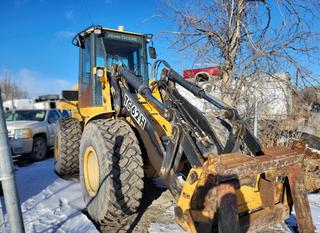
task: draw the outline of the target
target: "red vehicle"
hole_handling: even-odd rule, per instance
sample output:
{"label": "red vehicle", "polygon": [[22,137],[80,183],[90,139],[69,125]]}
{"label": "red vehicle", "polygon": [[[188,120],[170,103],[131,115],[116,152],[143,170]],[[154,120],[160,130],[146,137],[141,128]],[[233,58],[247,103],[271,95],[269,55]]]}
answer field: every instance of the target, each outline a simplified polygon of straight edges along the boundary
{"label": "red vehicle", "polygon": [[210,77],[215,77],[220,76],[221,72],[220,67],[209,67],[207,68],[189,69],[183,71],[183,78],[186,79],[191,79],[196,78],[198,82],[201,78],[202,81],[203,79],[207,81]]}

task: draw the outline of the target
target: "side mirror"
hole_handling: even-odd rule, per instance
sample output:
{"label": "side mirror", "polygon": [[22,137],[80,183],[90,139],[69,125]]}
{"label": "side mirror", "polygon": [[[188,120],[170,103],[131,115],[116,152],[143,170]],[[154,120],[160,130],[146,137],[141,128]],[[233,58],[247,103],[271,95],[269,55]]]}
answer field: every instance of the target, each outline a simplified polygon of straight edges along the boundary
{"label": "side mirror", "polygon": [[85,48],[84,43],[83,37],[78,34],[78,35],[75,36],[72,40],[72,44],[83,49]]}
{"label": "side mirror", "polygon": [[155,59],[157,58],[156,49],[153,47],[151,46],[147,49],[149,49],[149,54],[150,58]]}

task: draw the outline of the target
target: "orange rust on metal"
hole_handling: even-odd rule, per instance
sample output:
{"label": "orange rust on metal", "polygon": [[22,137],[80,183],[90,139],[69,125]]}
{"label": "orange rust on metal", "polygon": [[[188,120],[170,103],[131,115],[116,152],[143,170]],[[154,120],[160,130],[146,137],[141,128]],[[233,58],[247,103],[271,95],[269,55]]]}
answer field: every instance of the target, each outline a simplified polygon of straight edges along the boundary
{"label": "orange rust on metal", "polygon": [[272,209],[268,208],[249,214],[241,216],[240,219],[241,232],[251,233],[256,232],[265,228],[276,224],[282,221],[289,215],[289,208],[286,206],[282,204],[276,204]]}
{"label": "orange rust on metal", "polygon": [[295,150],[298,152],[304,152],[303,163],[303,169],[304,183],[306,191],[310,192],[314,192],[315,191],[320,190],[320,152],[315,150],[313,150],[307,147],[306,146],[304,142],[298,140],[294,140],[292,144],[291,149]]}
{"label": "orange rust on metal", "polygon": [[205,172],[209,175],[211,174],[213,175],[217,173],[217,164],[218,156],[214,154],[209,154],[207,160],[203,165],[203,168]]}
{"label": "orange rust on metal", "polygon": [[292,144],[291,149],[298,151],[303,151],[305,148],[305,144],[302,142],[298,140],[294,140]]}
{"label": "orange rust on metal", "polygon": [[183,194],[182,194],[184,198],[189,199],[190,199],[190,195],[188,195],[188,194],[183,192]]}
{"label": "orange rust on metal", "polygon": [[217,192],[218,212],[218,216],[219,220],[218,223],[218,227],[220,232],[227,232],[240,233],[240,228],[238,212],[237,204],[237,200],[235,188],[236,184],[239,181],[235,180],[230,180],[230,181],[223,183],[219,184],[217,188]]}
{"label": "orange rust on metal", "polygon": [[301,162],[303,154],[289,149],[283,148],[268,148],[263,150],[266,155],[254,157],[244,155],[240,153],[233,153],[222,155],[220,161],[220,166],[219,171],[222,176],[237,174],[239,179],[250,176],[253,174],[263,173],[267,171],[274,170],[278,170]]}
{"label": "orange rust on metal", "polygon": [[314,159],[320,159],[320,152],[318,152],[314,151],[309,148],[308,147],[305,151],[305,158]]}
{"label": "orange rust on metal", "polygon": [[196,230],[195,225],[192,217],[189,210],[188,210],[184,212],[183,217],[184,215],[184,220],[185,220],[189,228],[189,232],[197,232],[197,228]]}
{"label": "orange rust on metal", "polygon": [[289,181],[291,193],[294,205],[296,210],[296,214],[299,232],[310,233],[316,232],[315,231],[315,229],[313,225],[311,213],[310,208],[305,190],[303,183],[303,176],[301,166],[300,167],[299,163],[288,168],[289,172],[287,176]]}
{"label": "orange rust on metal", "polygon": [[217,201],[216,203],[217,197],[217,189],[215,188],[211,188],[207,193],[205,197],[203,205],[204,205],[204,207],[203,211],[207,212],[209,217],[212,219],[214,218],[214,213],[216,212],[217,208]]}
{"label": "orange rust on metal", "polygon": [[274,206],[274,185],[273,183],[269,181],[264,179],[265,178],[261,178],[259,181],[259,188],[262,204],[263,207],[265,208],[270,207],[270,208]]}
{"label": "orange rust on metal", "polygon": [[276,197],[277,197],[279,198],[275,200],[275,203],[281,202],[282,198],[284,194],[284,184],[282,183],[277,182],[275,185],[275,189]]}

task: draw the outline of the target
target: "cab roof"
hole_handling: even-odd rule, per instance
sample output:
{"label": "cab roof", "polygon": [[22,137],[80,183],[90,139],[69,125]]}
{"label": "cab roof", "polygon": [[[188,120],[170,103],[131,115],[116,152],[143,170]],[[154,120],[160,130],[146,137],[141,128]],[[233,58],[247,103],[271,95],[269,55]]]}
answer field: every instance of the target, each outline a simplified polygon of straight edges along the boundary
{"label": "cab roof", "polygon": [[99,25],[93,25],[91,26],[76,34],[76,35],[72,40],[72,42],[75,46],[80,47],[80,40],[84,38],[92,33],[96,31],[108,31],[121,33],[138,36],[145,37],[148,42],[150,41],[153,35],[151,34],[144,34],[132,32],[128,32],[128,31],[114,29],[103,27]]}

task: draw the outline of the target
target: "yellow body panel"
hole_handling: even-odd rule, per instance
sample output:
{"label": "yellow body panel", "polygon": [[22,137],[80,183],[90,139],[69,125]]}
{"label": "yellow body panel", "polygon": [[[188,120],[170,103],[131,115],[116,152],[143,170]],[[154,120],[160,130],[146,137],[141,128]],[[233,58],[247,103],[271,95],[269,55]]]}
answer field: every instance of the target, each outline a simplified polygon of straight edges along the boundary
{"label": "yellow body panel", "polygon": [[238,211],[239,213],[246,212],[250,212],[261,207],[262,203],[259,190],[255,187],[245,186],[241,186],[240,188],[236,190],[236,193],[238,205]]}
{"label": "yellow body panel", "polygon": [[[194,193],[202,179],[198,179],[198,181],[191,184],[191,183],[187,181],[191,178],[190,177],[191,172],[192,172],[196,173],[198,177],[201,177],[203,173],[203,169],[201,168],[192,168],[189,173],[187,180],[183,186],[181,194],[177,202],[177,206],[178,206],[182,209],[182,213],[185,214],[190,214],[189,210],[191,209],[191,200]],[[196,233],[197,231],[193,222],[185,221],[182,222],[177,219],[175,219],[179,222],[180,226],[189,231],[189,232]]]}
{"label": "yellow body panel", "polygon": [[153,104],[151,101],[149,101],[140,95],[138,95],[138,99],[140,104],[143,106],[146,111],[157,124],[156,123],[158,133],[161,135],[171,136],[171,124],[163,117],[162,116],[157,109]]}
{"label": "yellow body panel", "polygon": [[57,104],[57,108],[61,110],[67,110],[71,111],[71,116],[76,119],[80,121],[80,122],[83,121],[83,118],[80,113],[78,106],[78,101],[72,101],[68,102],[64,101],[58,101]]}
{"label": "yellow body panel", "polygon": [[[106,112],[109,113],[109,112],[113,112],[111,100],[111,89],[110,91],[111,86],[109,81],[107,77],[107,69],[108,68],[104,67],[104,76],[100,78],[100,80],[102,84],[103,88],[102,91],[103,107],[104,107]],[[96,72],[96,70],[93,71]]]}
{"label": "yellow body panel", "polygon": [[80,108],[80,112],[83,117],[84,117],[85,124],[86,124],[93,118],[99,115],[111,113],[114,111],[108,111],[106,107],[86,107],[84,108]]}

